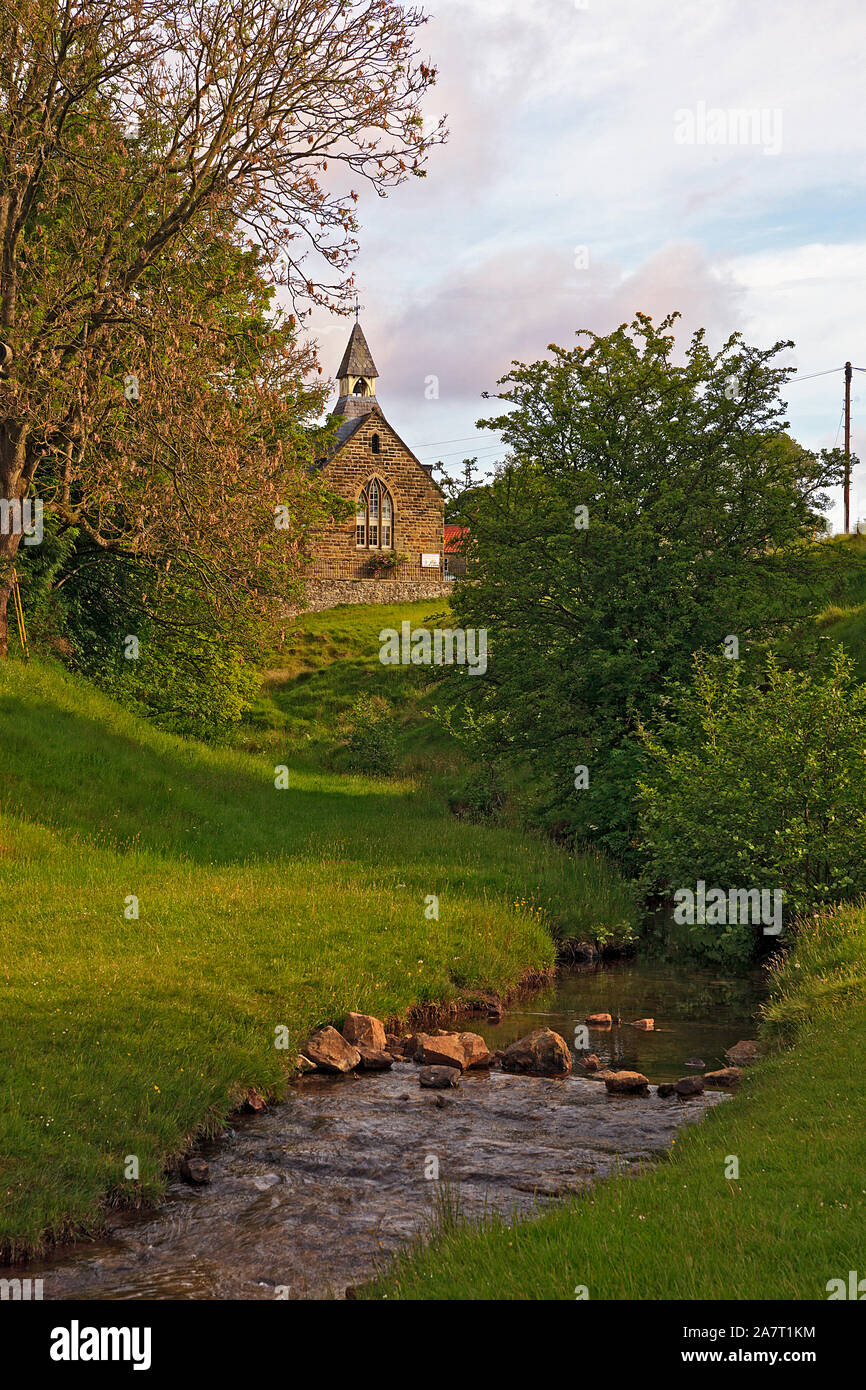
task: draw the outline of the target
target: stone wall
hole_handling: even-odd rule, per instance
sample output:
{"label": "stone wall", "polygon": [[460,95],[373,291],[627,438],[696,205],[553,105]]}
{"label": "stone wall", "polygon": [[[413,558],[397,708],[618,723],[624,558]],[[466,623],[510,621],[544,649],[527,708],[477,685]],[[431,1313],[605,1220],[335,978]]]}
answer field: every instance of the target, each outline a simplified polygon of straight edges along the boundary
{"label": "stone wall", "polygon": [[454,588],[454,583],[437,579],[405,581],[384,579],[369,579],[337,581],[310,579],[306,581],[306,603],[289,608],[286,616],[294,616],[303,612],[321,611],[342,604],[394,604],[441,597],[450,597]]}
{"label": "stone wall", "polygon": [[[437,553],[440,557],[440,569],[430,569],[430,579],[441,581],[444,549],[444,498],[440,490],[392,429],[378,407],[371,410],[353,435],[323,467],[323,473],[334,490],[354,503],[366,483],[375,476],[387,487],[392,496],[394,511],[392,549],[408,555],[407,569],[420,570],[421,553]],[[376,550],[355,548],[355,519],[353,514],[346,522],[328,527],[309,539],[309,552],[313,561],[311,572],[315,576],[317,561],[321,578],[348,580],[360,579],[369,572],[369,563]],[[379,452],[373,452],[374,435],[378,437]]]}

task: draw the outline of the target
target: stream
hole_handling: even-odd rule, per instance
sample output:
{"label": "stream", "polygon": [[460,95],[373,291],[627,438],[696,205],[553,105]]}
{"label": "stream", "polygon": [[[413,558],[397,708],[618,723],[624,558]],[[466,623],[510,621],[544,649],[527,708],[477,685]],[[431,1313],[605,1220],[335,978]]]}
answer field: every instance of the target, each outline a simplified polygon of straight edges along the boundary
{"label": "stream", "polygon": [[[18,1266],[14,1273],[43,1280],[45,1299],[315,1299],[344,1297],[347,1288],[368,1280],[390,1255],[428,1229],[444,1186],[469,1218],[495,1211],[509,1217],[573,1193],[618,1170],[634,1171],[669,1146],[677,1129],[727,1097],[714,1090],[692,1100],[608,1096],[603,1083],[578,1075],[562,1080],[482,1072],[464,1074],[460,1087],[443,1093],[421,1089],[413,1063],[396,1063],[391,1071],[335,1077],[313,1073],[293,1083],[284,1101],[260,1115],[236,1117],[221,1138],[201,1147],[212,1181],[197,1188],[172,1179],[157,1211],[114,1215],[109,1237],[67,1249],[52,1259]],[[724,1050],[740,1039],[754,1036],[755,1014],[762,992],[760,975],[730,977],[647,961],[563,970],[551,986],[511,1009],[497,1026],[472,1019],[451,1026],[482,1033],[492,1051],[539,1027],[551,1027],[573,1046],[575,1029],[590,1013],[605,1011],[626,1020],[652,1016],[656,1029],[645,1033],[624,1024],[590,1032],[590,1045],[604,1065],[643,1072],[653,1085],[693,1073],[686,1060],[700,1058],[708,1071],[725,1065]]]}

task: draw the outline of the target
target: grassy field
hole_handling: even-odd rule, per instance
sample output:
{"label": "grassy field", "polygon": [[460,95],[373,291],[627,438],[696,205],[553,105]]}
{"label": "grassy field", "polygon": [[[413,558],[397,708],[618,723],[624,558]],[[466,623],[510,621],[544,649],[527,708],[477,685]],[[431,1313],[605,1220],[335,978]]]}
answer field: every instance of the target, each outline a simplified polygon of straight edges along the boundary
{"label": "grassy field", "polygon": [[[48,661],[0,667],[0,716],[4,754],[0,770],[0,1055],[4,1085],[0,1113],[0,1247],[7,1256],[39,1249],[50,1239],[100,1228],[106,1202],[153,1200],[160,1194],[166,1160],[187,1148],[193,1135],[219,1124],[249,1085],[279,1093],[298,1042],[314,1024],[340,1020],[350,1007],[387,1016],[480,987],[503,991],[554,961],[553,929],[563,934],[593,918],[606,929],[626,921],[628,890],[596,858],[575,858],[510,830],[460,822],[448,813],[443,797],[417,777],[371,779],[316,767],[316,736],[341,704],[350,709],[364,669],[321,671],[342,661],[344,633],[339,613],[296,641],[300,650],[315,642],[320,661],[292,699],[290,678],[275,675],[247,737],[268,751],[216,750],[157,732]],[[286,717],[284,727],[269,727],[265,707],[272,703]],[[439,896],[439,921],[426,919],[424,904],[431,893]],[[285,1024],[292,1043],[288,1051],[275,1048],[275,1031]],[[289,766],[289,789],[275,788],[276,765]],[[138,1158],[139,1181],[126,1177],[128,1155]]]}
{"label": "grassy field", "polygon": [[[866,1229],[866,1105],[861,1080],[866,1064],[866,908],[848,907],[818,919],[803,929],[795,951],[776,975],[763,1030],[770,1055],[749,1072],[743,1091],[679,1135],[672,1150],[642,1177],[614,1179],[589,1196],[512,1226],[494,1219],[480,1229],[467,1226],[451,1211],[431,1244],[398,1260],[379,1282],[358,1293],[369,1299],[436,1299],[572,1300],[583,1285],[591,1300],[720,1299],[826,1299],[828,1281],[863,1267],[863,1234]],[[738,1177],[727,1177],[732,1156],[738,1162]]]}
{"label": "grassy field", "polygon": [[400,770],[408,775],[422,773],[426,782],[460,771],[461,751],[430,715],[436,694],[418,667],[384,667],[379,660],[379,631],[385,628],[397,628],[407,618],[415,627],[451,627],[452,620],[446,599],[398,605],[345,606],[304,616],[297,627],[287,632],[283,644],[271,654],[259,699],[235,737],[236,745],[248,751],[264,751],[290,743],[298,759],[319,767],[324,762],[339,763],[341,747],[355,726],[357,702],[372,700],[394,720]]}

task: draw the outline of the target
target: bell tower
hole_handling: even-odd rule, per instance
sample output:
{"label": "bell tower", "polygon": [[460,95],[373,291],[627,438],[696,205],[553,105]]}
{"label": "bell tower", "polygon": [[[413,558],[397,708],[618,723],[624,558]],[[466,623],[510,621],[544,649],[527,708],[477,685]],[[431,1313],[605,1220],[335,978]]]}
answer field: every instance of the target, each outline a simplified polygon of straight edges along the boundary
{"label": "bell tower", "polygon": [[356,416],[368,413],[376,403],[375,383],[378,373],[360,324],[357,320],[352,329],[344,355],[337,373],[339,396],[334,413],[346,416]]}

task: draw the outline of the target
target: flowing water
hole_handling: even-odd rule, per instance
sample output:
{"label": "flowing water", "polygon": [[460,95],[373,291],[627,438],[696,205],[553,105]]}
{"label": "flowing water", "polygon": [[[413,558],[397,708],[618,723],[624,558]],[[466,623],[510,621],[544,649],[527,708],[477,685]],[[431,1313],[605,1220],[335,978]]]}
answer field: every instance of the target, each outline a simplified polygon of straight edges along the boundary
{"label": "flowing water", "polygon": [[[342,1297],[347,1287],[368,1280],[392,1253],[428,1227],[444,1182],[470,1218],[493,1210],[509,1217],[576,1192],[615,1171],[635,1171],[669,1145],[676,1129],[726,1097],[717,1090],[695,1100],[608,1096],[602,1083],[579,1075],[560,1081],[495,1072],[464,1075],[459,1088],[443,1093],[420,1089],[415,1065],[400,1062],[390,1072],[342,1077],[310,1075],[293,1084],[285,1101],[260,1115],[237,1119],[220,1139],[200,1149],[210,1166],[211,1184],[195,1189],[172,1179],[163,1204],[153,1213],[118,1216],[109,1239],[80,1245],[51,1260],[17,1267],[15,1274],[43,1279],[45,1299],[253,1299]],[[590,1034],[590,1044],[603,1063],[642,1071],[654,1085],[691,1073],[686,1061],[701,1059],[709,1070],[724,1064],[723,1050],[753,1033],[761,979],[692,973],[644,962],[564,971],[552,986],[506,1014],[499,1026],[468,1020],[460,1026],[482,1033],[494,1049],[535,1028],[549,1026],[573,1043],[576,1029],[589,1013],[605,1011],[625,1022]],[[635,1031],[627,1020],[654,1017],[654,1032]]]}

